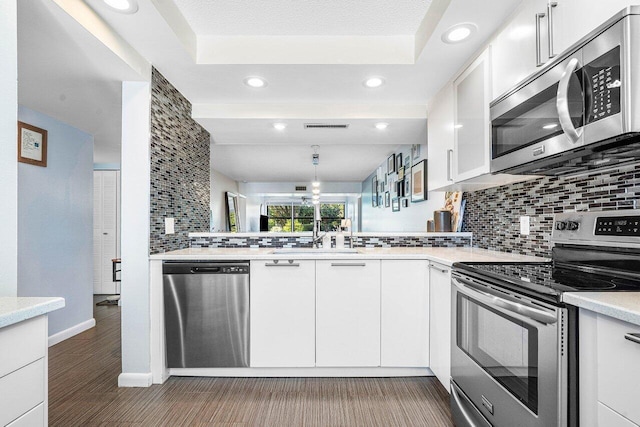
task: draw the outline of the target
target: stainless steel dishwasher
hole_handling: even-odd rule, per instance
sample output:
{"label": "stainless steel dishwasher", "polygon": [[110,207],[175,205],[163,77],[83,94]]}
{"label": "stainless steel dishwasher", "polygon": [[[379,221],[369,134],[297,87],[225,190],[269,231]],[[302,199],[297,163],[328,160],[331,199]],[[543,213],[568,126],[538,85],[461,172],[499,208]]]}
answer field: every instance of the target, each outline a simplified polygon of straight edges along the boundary
{"label": "stainless steel dishwasher", "polygon": [[231,262],[164,262],[163,267],[163,278],[167,367],[172,368],[219,367],[249,367],[249,262],[243,261]]}

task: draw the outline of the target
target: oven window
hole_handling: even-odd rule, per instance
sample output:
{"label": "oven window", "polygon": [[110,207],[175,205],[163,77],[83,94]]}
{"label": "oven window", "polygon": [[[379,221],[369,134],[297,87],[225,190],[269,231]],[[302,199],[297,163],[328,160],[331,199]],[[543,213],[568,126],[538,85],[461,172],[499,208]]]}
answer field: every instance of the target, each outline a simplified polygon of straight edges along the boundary
{"label": "oven window", "polygon": [[[492,158],[496,158],[522,148],[564,133],[559,122],[556,104],[557,96],[558,82],[521,103],[516,107],[492,121]],[[584,97],[582,89],[582,71],[578,70],[572,77],[569,84],[569,110],[574,127],[578,128],[583,126],[584,116]]]}
{"label": "oven window", "polygon": [[457,295],[457,346],[462,350],[482,368],[533,412],[538,414],[538,332],[536,328],[505,315],[462,294]]}

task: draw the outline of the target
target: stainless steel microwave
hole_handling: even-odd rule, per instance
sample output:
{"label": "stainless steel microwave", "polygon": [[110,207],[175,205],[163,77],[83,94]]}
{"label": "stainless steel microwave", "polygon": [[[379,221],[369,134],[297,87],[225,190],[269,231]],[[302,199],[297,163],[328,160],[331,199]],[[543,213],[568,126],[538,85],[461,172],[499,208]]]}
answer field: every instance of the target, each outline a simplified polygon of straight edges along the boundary
{"label": "stainless steel microwave", "polygon": [[496,173],[560,175],[640,160],[640,6],[632,6],[625,9],[555,59],[542,70],[526,79],[513,89],[490,104],[492,157],[491,172]]}

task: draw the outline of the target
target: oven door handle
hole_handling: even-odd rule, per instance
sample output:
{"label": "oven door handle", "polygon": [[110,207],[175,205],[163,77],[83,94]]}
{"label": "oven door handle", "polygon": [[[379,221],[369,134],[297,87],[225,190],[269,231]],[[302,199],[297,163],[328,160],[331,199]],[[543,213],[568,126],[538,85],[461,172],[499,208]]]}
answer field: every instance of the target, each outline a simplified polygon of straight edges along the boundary
{"label": "oven door handle", "polygon": [[582,129],[578,130],[573,125],[569,109],[569,86],[570,80],[574,72],[579,67],[579,60],[576,58],[572,58],[567,65],[559,81],[557,92],[556,107],[558,114],[561,127],[564,132],[574,144],[580,139],[582,133]]}
{"label": "oven door handle", "polygon": [[557,319],[556,315],[544,311],[521,303],[510,301],[492,293],[491,291],[478,289],[474,284],[467,283],[463,283],[464,280],[459,278],[452,278],[453,283],[459,291],[468,296],[476,299],[488,305],[492,305],[521,315],[544,324],[552,324],[557,323]]}

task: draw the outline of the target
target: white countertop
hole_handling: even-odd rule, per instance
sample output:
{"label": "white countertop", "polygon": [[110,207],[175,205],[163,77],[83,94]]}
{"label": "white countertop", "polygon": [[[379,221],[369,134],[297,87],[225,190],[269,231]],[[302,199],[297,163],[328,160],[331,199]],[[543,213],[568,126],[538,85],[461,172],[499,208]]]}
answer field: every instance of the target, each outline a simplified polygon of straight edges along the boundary
{"label": "white countertop", "polygon": [[335,253],[314,253],[274,254],[275,248],[260,248],[256,249],[244,248],[190,248],[158,254],[149,256],[151,260],[242,260],[265,259],[426,259],[449,266],[456,262],[534,262],[549,261],[544,258],[513,254],[469,247],[395,247],[393,248],[358,248],[358,252],[353,254]]}
{"label": "white countertop", "polygon": [[58,297],[0,297],[0,328],[7,326],[65,307],[65,299]]}
{"label": "white countertop", "polygon": [[640,325],[640,292],[626,292],[572,292],[563,294],[563,300],[565,303],[628,322]]}

